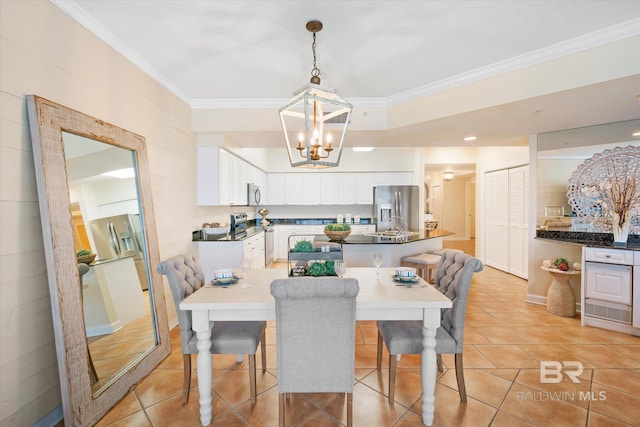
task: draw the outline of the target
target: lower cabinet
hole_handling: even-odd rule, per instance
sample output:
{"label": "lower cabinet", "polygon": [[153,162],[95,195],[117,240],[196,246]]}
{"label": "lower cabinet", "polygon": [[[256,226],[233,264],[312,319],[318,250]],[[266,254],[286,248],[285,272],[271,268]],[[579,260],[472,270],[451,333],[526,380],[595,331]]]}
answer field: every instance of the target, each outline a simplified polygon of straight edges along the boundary
{"label": "lower cabinet", "polygon": [[242,257],[251,259],[251,268],[265,268],[265,242],[264,233],[259,233],[243,241],[243,252]]}
{"label": "lower cabinet", "polygon": [[207,282],[211,281],[214,277],[214,270],[230,268],[234,270],[236,274],[241,274],[241,262],[244,257],[249,257],[252,261],[252,268],[265,268],[265,252],[264,233],[261,232],[242,241],[218,241],[194,242],[195,248]]}

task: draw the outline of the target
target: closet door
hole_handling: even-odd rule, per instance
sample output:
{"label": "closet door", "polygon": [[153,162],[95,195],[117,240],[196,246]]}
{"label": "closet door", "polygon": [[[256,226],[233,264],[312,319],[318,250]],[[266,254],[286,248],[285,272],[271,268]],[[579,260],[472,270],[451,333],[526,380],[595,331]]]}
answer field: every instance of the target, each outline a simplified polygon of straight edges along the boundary
{"label": "closet door", "polygon": [[508,170],[502,170],[498,171],[486,173],[485,184],[486,205],[485,220],[486,237],[485,242],[486,263],[490,266],[504,271],[508,271],[509,256],[508,218],[509,196],[509,177]]}
{"label": "closet door", "polygon": [[509,169],[509,211],[508,234],[509,241],[508,245],[509,249],[508,272],[517,276],[527,279],[528,275],[528,203],[529,197],[528,180],[528,166]]}

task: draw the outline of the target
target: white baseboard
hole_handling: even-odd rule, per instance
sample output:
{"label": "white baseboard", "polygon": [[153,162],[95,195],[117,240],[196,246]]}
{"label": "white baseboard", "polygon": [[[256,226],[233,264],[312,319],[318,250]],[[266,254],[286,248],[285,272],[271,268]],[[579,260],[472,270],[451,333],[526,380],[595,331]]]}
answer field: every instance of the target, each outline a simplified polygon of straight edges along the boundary
{"label": "white baseboard", "polygon": [[119,320],[108,325],[103,325],[92,327],[86,328],[87,337],[91,337],[103,335],[107,335],[116,332],[122,328],[121,322]]}
{"label": "white baseboard", "polygon": [[[546,306],[547,302],[547,297],[545,296],[535,295],[531,294],[527,294],[526,299],[525,297],[525,302]],[[576,312],[581,312],[581,304],[578,302],[576,302]]]}
{"label": "white baseboard", "polygon": [[64,417],[63,412],[62,405],[59,405],[47,414],[33,425],[32,427],[53,427],[61,421],[62,421]]}

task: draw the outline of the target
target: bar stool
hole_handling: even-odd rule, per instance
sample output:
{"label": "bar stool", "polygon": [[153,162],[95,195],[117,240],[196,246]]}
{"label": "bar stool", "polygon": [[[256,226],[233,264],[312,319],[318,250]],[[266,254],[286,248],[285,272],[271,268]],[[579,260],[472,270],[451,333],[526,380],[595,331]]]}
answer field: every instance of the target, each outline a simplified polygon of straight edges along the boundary
{"label": "bar stool", "polygon": [[435,279],[434,275],[442,256],[428,253],[419,254],[403,258],[400,264],[403,266],[416,268],[416,270],[421,272],[420,276],[428,283],[434,283]]}
{"label": "bar stool", "polygon": [[442,249],[427,251],[427,253],[437,255],[442,256],[442,253],[446,250],[453,252],[460,253],[465,253],[461,250],[457,249],[450,249],[442,248]]}

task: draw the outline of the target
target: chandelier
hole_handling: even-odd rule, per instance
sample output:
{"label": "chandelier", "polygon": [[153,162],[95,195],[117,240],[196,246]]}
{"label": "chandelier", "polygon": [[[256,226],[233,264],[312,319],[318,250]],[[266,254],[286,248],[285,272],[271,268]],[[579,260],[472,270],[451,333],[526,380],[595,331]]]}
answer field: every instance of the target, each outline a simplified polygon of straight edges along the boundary
{"label": "chandelier", "polygon": [[349,122],[352,109],[352,105],[337,95],[335,90],[325,88],[320,86],[320,72],[316,64],[316,33],[322,30],[322,23],[316,20],[307,22],[306,29],[313,34],[312,50],[313,54],[313,65],[310,82],[295,93],[292,99],[279,109],[279,114],[284,134],[290,161],[292,167],[325,168],[338,166],[342,152],[344,139]]}

